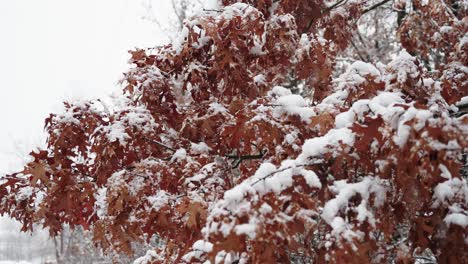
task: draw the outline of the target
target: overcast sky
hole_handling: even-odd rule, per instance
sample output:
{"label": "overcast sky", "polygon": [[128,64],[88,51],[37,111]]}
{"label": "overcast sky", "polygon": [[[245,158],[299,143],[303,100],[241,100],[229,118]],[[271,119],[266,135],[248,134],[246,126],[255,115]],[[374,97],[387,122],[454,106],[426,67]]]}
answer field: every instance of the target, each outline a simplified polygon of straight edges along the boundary
{"label": "overcast sky", "polygon": [[[43,140],[42,128],[44,119],[50,112],[59,110],[64,99],[102,96],[118,90],[116,83],[127,66],[128,50],[137,47],[148,47],[163,43],[166,39],[155,24],[141,18],[146,14],[142,0],[0,0],[0,157],[0,174],[18,168],[20,157]],[[154,14],[167,14],[169,10],[169,0],[153,0]]]}
{"label": "overcast sky", "polygon": [[[101,97],[119,89],[116,84],[124,70],[128,68],[127,61],[129,57],[127,51],[135,47],[149,47],[164,43],[167,39],[155,24],[141,18],[148,13],[142,4],[144,0],[0,0],[0,175],[19,169],[27,153],[34,147],[44,142],[43,122],[50,112],[60,110],[63,99]],[[169,0],[153,0],[153,14],[164,20],[170,10]],[[0,234],[3,225],[7,225],[7,219],[0,218]]]}

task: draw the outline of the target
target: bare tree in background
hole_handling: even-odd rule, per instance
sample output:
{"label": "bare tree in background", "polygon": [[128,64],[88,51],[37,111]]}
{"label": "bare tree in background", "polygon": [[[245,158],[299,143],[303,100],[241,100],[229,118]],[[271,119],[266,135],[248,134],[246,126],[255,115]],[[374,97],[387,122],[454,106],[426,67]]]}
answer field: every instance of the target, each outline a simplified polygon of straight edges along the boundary
{"label": "bare tree in background", "polygon": [[170,6],[171,11],[167,15],[167,17],[161,17],[161,12],[158,12],[157,6],[165,5],[161,1],[151,0],[144,0],[143,5],[146,11],[146,13],[143,18],[153,23],[159,27],[161,31],[165,34],[172,40],[176,34],[182,30],[184,20],[195,15],[200,12],[201,12],[206,8],[212,7],[214,4],[210,3],[210,1],[202,0],[168,0],[164,1]]}
{"label": "bare tree in background", "polygon": [[53,245],[48,237],[44,232],[22,233],[19,232],[20,226],[17,222],[5,219],[0,219],[2,227],[0,231],[1,242],[0,243],[0,260],[19,261],[25,260],[32,261],[32,260],[44,262],[52,258],[54,250]]}
{"label": "bare tree in background", "polygon": [[397,37],[395,33],[398,27],[398,12],[393,6],[393,1],[376,1],[367,7],[367,11],[357,21],[357,29],[353,35],[350,46],[342,53],[342,58],[346,58],[349,62],[353,62],[359,60],[366,62],[374,63],[378,62],[387,63],[392,60],[391,56],[398,53],[401,48],[397,41]]}

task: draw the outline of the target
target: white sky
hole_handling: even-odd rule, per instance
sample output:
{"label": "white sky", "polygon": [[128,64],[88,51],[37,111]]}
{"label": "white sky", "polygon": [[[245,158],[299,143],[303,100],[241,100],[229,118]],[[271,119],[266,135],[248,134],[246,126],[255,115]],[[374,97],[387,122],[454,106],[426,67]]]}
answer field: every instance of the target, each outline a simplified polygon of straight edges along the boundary
{"label": "white sky", "polygon": [[[127,66],[128,50],[133,48],[154,46],[163,42],[164,36],[155,24],[141,19],[145,14],[142,0],[0,0],[0,156],[0,174],[19,168],[19,158],[44,139],[42,132],[43,122],[50,112],[59,110],[64,99],[90,97],[100,97],[118,89],[116,83]],[[153,13],[166,15],[169,11],[169,0],[153,0]]]}
{"label": "white sky", "polygon": [[[144,0],[0,0],[0,175],[19,169],[25,156],[34,147],[44,141],[43,122],[49,113],[61,109],[63,99],[101,97],[119,89],[116,83],[127,67],[128,50],[137,47],[148,47],[162,44],[166,38],[155,24],[141,19],[146,13],[142,4]],[[163,17],[169,13],[169,0],[153,0],[153,14]],[[12,226],[6,218],[0,218],[0,234],[2,225]]]}

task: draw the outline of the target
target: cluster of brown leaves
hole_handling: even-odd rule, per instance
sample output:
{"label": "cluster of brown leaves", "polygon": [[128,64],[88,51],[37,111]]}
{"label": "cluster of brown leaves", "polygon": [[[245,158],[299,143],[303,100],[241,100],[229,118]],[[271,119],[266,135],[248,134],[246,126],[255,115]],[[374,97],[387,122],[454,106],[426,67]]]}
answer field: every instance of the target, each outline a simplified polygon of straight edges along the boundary
{"label": "cluster of brown leaves", "polygon": [[[454,202],[467,211],[466,198],[454,196],[442,205],[434,207],[434,189],[445,180],[440,170],[442,164],[454,179],[460,178],[461,156],[468,147],[466,136],[468,117],[450,118],[447,106],[467,95],[467,80],[468,42],[461,40],[466,29],[466,10],[453,14],[443,10],[445,1],[429,1],[428,6],[413,0],[417,12],[409,14],[399,30],[402,45],[416,57],[402,56],[385,67],[379,75],[365,70],[372,65],[357,66],[336,80],[332,77],[336,56],[347,47],[357,20],[366,6],[366,1],[339,1],[329,6],[328,1],[233,1],[225,0],[223,9],[187,21],[179,39],[170,45],[131,52],[131,63],[135,65],[124,77],[124,97],[111,111],[101,101],[66,103],[64,114],[53,114],[46,121],[48,149],[32,154],[33,159],[21,172],[3,177],[0,186],[0,214],[7,214],[23,223],[23,230],[31,230],[34,223],[40,223],[54,235],[60,233],[63,224],[80,225],[93,232],[95,243],[105,249],[133,254],[132,244],[158,237],[160,246],[146,258],[148,263],[212,262],[287,263],[296,259],[306,263],[364,263],[394,260],[406,263],[427,247],[444,263],[466,261],[465,245],[466,227],[446,223],[444,219]],[[367,176],[385,184],[385,201],[379,202],[377,190],[369,189],[367,194],[357,192],[349,197],[346,206],[338,208],[335,216],[346,221],[348,232],[359,236],[342,236],[322,215],[323,208],[338,195],[335,183],[361,184]],[[250,182],[265,162],[277,165],[304,157],[308,138],[326,138],[337,130],[343,113],[354,116],[348,127],[355,139],[350,146],[340,137],[317,156],[310,156],[295,169],[284,168]],[[400,95],[398,104],[385,106],[396,112],[393,117],[386,116],[368,102],[383,92]],[[276,191],[252,192],[269,179],[291,169],[292,183]],[[291,75],[314,93],[309,101],[276,87],[287,83]],[[444,54],[436,72],[428,72],[422,65],[431,49]],[[452,28],[443,41],[424,41],[428,30],[441,32],[440,26],[449,24]],[[251,188],[236,203],[229,204],[226,192],[240,186]],[[362,207],[373,215],[363,220],[357,209]],[[251,227],[254,222],[254,233],[247,233],[236,227]],[[314,184],[309,183],[312,171],[319,181]],[[406,116],[406,112],[427,115],[423,121],[417,114]],[[430,28],[414,27],[415,21]],[[201,240],[211,246],[199,248]],[[397,139],[405,132],[403,144]]]}

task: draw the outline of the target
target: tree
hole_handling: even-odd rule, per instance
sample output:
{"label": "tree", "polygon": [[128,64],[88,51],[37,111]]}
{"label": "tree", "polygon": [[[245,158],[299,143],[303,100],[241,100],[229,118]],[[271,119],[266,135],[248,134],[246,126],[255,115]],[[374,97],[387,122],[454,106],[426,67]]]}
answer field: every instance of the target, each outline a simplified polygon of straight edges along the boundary
{"label": "tree", "polygon": [[[360,16],[378,9],[379,1],[297,1],[285,0],[239,1],[223,0],[223,7],[185,21],[180,38],[167,46],[131,51],[131,62],[134,66],[125,76],[123,94],[110,105],[98,101],[66,102],[64,114],[52,114],[46,119],[47,149],[31,153],[33,159],[22,171],[5,177],[0,187],[0,211],[22,222],[24,230],[32,229],[33,223],[42,223],[54,237],[62,232],[63,223],[92,231],[95,243],[107,251],[133,254],[134,243],[153,239],[155,247],[134,263],[379,263],[386,262],[409,263],[419,258],[436,259],[441,263],[460,263],[468,257],[465,248],[468,218],[467,183],[461,172],[468,147],[468,115],[451,115],[466,99],[468,53],[466,9],[465,1],[431,1],[412,1],[412,8],[403,7],[398,0],[393,4],[397,11],[405,10],[398,27],[398,36],[404,49],[385,65],[355,61],[340,77],[333,77],[337,60],[349,46]],[[282,86],[290,83],[291,76],[311,93],[306,99]],[[421,32],[448,34],[444,41],[425,41]]]}

